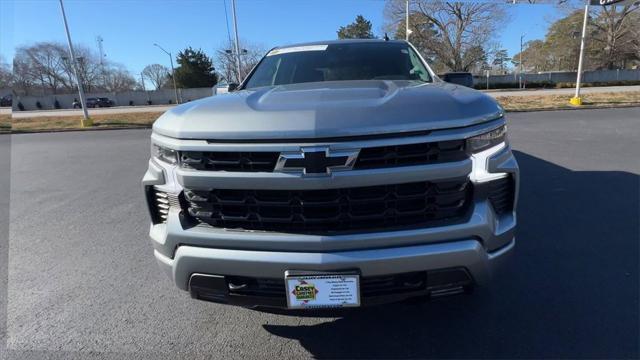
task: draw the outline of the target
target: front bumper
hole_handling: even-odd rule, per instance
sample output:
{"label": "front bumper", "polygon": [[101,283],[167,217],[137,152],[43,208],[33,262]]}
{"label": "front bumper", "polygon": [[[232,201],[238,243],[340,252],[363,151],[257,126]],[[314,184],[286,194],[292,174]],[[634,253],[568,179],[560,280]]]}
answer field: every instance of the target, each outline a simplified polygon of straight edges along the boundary
{"label": "front bumper", "polygon": [[[150,233],[157,262],[181,290],[195,292],[190,283],[194,274],[208,276],[283,279],[286,270],[332,271],[357,270],[363,278],[385,275],[413,273],[455,268],[465,269],[473,283],[483,285],[488,283],[492,273],[507,259],[515,245],[516,205],[514,199],[513,211],[498,215],[488,199],[476,197],[465,222],[443,226],[352,234],[328,235],[294,234],[270,232],[229,230],[209,227],[184,227],[180,217],[180,208],[174,206],[169,209],[165,222],[151,225]],[[307,188],[319,188],[413,181],[419,179],[446,178],[468,174],[474,185],[479,185],[478,173],[484,176],[507,173],[515,182],[515,200],[518,195],[518,165],[507,145],[484,157],[434,166],[415,166],[384,172],[377,170],[345,173],[342,177],[315,179],[281,179],[279,173],[263,179],[258,175],[188,173],[179,169],[151,161],[142,183],[145,187],[154,186],[163,191],[177,193],[186,184],[192,187],[242,188],[296,186]],[[224,302],[233,303],[235,299],[242,305],[260,304],[259,299],[225,297]],[[403,297],[428,294],[428,289],[421,292],[406,293],[386,300],[397,300]],[[364,305],[376,301],[364,301]]]}
{"label": "front bumper", "polygon": [[[213,301],[246,306],[262,306],[285,307],[285,297],[244,296],[232,293],[226,289],[227,282],[225,276],[252,278],[282,279],[286,271],[291,269],[329,272],[356,269],[363,278],[371,278],[382,275],[424,273],[428,283],[431,270],[462,269],[469,274],[469,284],[465,280],[464,285],[474,284],[486,284],[494,271],[501,267],[508,257],[515,245],[515,239],[511,239],[504,247],[488,253],[479,241],[471,239],[443,243],[395,248],[349,251],[329,253],[301,253],[216,249],[182,246],[178,248],[173,259],[164,256],[155,250],[154,254],[159,265],[175,282],[178,287],[191,292],[193,297]],[[363,306],[401,300],[410,297],[430,295],[435,289],[426,286],[415,290],[363,298]],[[193,281],[194,276],[209,276],[212,274],[223,282],[221,286],[212,286],[208,288],[194,288]],[[449,285],[449,289],[460,287],[455,284],[439,284]]]}

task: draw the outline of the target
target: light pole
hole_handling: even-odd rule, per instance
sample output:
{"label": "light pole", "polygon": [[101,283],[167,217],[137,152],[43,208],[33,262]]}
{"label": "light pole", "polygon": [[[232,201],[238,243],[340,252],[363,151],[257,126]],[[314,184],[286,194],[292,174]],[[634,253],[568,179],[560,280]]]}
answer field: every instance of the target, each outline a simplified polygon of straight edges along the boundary
{"label": "light pole", "polygon": [[172,54],[166,50],[156,43],[152,44],[157,47],[167,54],[170,58],[170,62],[171,66],[173,83],[174,87],[175,97],[176,104],[179,104],[178,94],[175,76],[175,70],[174,68]]}
{"label": "light pole", "polygon": [[523,65],[522,60],[523,44],[523,40],[526,34],[522,34],[520,38],[520,44],[519,63],[519,75],[520,73],[519,80],[519,88],[522,89],[522,77]]}
{"label": "light pole", "polygon": [[405,41],[408,41],[409,39],[410,32],[409,27],[409,0],[406,0],[405,5]]}
{"label": "light pole", "polygon": [[66,33],[71,61],[74,72],[76,79],[81,105],[83,112],[83,120],[81,120],[81,127],[87,127],[92,126],[92,122],[89,118],[88,112],[86,106],[86,104],[83,87],[81,78],[80,78],[75,55],[68,26],[65,12],[63,2],[62,0],[59,0],[61,10]]}
{"label": "light pole", "polygon": [[589,6],[589,2],[586,2],[584,16],[582,33],[581,38],[580,52],[579,59],[577,75],[575,96],[570,99],[570,104],[576,106],[582,105],[582,100],[580,96],[580,89],[583,64],[584,49],[585,43],[586,34],[588,18]]}
{"label": "light pole", "polygon": [[144,77],[143,73],[140,73],[141,85],[143,91],[146,91],[146,89],[144,81]]}
{"label": "light pole", "polygon": [[242,80],[241,67],[241,63],[239,43],[239,39],[237,22],[236,11],[236,4],[235,0],[232,0],[232,13],[234,26],[235,40],[235,46],[236,58],[237,68],[238,84],[240,84]]}

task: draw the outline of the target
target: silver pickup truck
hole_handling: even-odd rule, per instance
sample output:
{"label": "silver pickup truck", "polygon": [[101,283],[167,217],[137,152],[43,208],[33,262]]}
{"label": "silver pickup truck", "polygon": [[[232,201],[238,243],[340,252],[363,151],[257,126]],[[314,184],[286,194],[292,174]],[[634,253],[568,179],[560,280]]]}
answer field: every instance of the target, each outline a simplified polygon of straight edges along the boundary
{"label": "silver pickup truck", "polygon": [[515,245],[516,203],[518,192],[518,167],[506,137],[506,122],[502,108],[491,98],[475,90],[440,80],[413,46],[405,41],[344,40],[300,44],[272,49],[233,92],[179,105],[162,115],[153,125],[150,165],[142,181],[151,218],[150,234],[157,262],[178,287],[198,299],[250,307],[317,308],[350,307],[386,303],[414,297],[435,297],[466,292],[475,285],[487,284],[494,269],[505,260]]}

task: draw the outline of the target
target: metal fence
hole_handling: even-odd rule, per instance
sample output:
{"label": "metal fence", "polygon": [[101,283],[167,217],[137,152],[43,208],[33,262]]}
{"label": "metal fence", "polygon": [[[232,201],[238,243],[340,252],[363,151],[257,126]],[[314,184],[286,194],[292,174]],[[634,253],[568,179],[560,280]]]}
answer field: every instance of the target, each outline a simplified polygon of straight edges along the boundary
{"label": "metal fence", "polygon": [[[162,90],[148,91],[105,92],[92,93],[86,94],[86,98],[97,97],[106,97],[113,101],[115,106],[132,106],[154,104],[152,105],[175,104],[175,93],[173,89],[160,89]],[[20,111],[18,104],[21,104],[24,110],[46,110],[59,108],[64,109],[72,108],[74,99],[78,99],[78,94],[72,94],[51,95],[39,96],[14,96],[13,103],[13,111]],[[191,88],[189,89],[178,89],[180,102],[186,102],[206,97],[213,96],[213,88]],[[56,100],[58,103],[56,108]]]}
{"label": "metal fence", "polygon": [[[584,71],[582,81],[584,83],[608,83],[625,82],[640,81],[640,69],[634,70],[629,70],[623,69],[621,70],[610,70]],[[534,83],[555,85],[559,83],[574,83],[576,80],[577,72],[547,72],[543,73],[522,73],[522,81],[526,83]],[[511,74],[507,75],[489,75],[488,82],[490,88],[500,88],[501,86],[518,84],[519,81],[518,74]],[[487,83],[487,76],[474,76],[474,82],[477,87],[483,88]]]}

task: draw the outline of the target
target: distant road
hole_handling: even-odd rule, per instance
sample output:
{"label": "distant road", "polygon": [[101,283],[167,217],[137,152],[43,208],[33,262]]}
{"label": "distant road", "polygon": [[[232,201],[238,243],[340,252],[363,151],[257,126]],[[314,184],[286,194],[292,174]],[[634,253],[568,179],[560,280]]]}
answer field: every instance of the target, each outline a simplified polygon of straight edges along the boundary
{"label": "distant road", "polygon": [[[89,109],[89,115],[102,115],[122,113],[149,112],[163,112],[171,108],[176,105],[153,105],[149,106],[127,106],[107,108],[101,108]],[[520,90],[510,90],[506,91],[494,90],[484,91],[489,95],[493,97],[504,96],[521,96],[544,95],[557,95],[562,94],[571,95],[576,89],[542,89]],[[13,111],[13,118],[39,117],[48,116],[82,116],[82,109],[62,109],[60,110],[20,111]],[[605,92],[617,92],[640,91],[640,86],[613,86],[609,87],[595,87],[585,88],[581,91],[586,94],[590,93]]]}
{"label": "distant road", "polygon": [[[493,97],[504,96],[525,96],[548,95],[564,95],[562,94],[570,95],[574,94],[576,88],[565,88],[561,89],[537,89],[515,90],[496,90],[482,91]],[[636,85],[632,86],[621,86],[599,87],[588,87],[580,89],[582,94],[609,92],[621,92],[640,91],[640,85]]]}
{"label": "distant road", "polygon": [[[171,108],[176,105],[153,105],[149,106],[126,106],[106,108],[94,108],[88,109],[89,115],[102,115],[124,113],[147,112],[163,112]],[[82,116],[82,109],[61,109],[59,110],[50,110],[28,111],[13,111],[13,118],[43,117],[46,116]]]}

